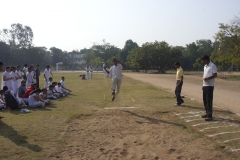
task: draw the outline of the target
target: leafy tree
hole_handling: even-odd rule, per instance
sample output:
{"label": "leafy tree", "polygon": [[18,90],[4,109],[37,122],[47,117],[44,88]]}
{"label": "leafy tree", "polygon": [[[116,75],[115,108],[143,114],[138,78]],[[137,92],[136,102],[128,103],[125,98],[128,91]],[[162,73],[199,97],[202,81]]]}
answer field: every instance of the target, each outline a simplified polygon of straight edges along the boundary
{"label": "leafy tree", "polygon": [[135,42],[134,42],[130,39],[131,40],[128,40],[125,42],[125,46],[124,47],[120,53],[120,56],[119,57],[122,62],[125,63],[128,55],[130,53],[128,52],[135,48],[138,48],[138,44]]}

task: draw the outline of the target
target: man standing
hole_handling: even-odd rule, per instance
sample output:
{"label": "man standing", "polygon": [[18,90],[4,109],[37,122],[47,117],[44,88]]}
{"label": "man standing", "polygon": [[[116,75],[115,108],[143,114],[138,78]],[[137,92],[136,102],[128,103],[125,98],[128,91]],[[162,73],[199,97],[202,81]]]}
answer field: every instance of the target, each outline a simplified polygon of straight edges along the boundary
{"label": "man standing", "polygon": [[203,94],[203,99],[204,105],[206,112],[206,114],[201,116],[203,117],[201,118],[205,118],[205,121],[211,121],[212,119],[212,108],[214,85],[214,80],[217,76],[217,68],[215,64],[211,62],[209,57],[208,55],[204,55],[201,59],[202,59],[202,63],[206,65],[204,66],[203,83],[203,88],[202,86]]}
{"label": "man standing", "polygon": [[111,72],[112,72],[112,88],[111,86],[112,92],[112,101],[114,101],[115,97],[119,94],[122,80],[122,68],[125,66],[116,58],[114,58],[113,61],[114,64],[109,72],[106,68],[105,66],[104,69],[108,74]]}
{"label": "man standing", "polygon": [[26,74],[28,71],[28,66],[29,65],[25,64],[23,70],[23,78],[26,82],[27,79]]}
{"label": "man standing", "polygon": [[37,64],[35,69],[36,79],[37,88],[39,88],[39,79],[40,73],[39,64]]}
{"label": "man standing", "polygon": [[175,106],[181,106],[182,102],[183,104],[184,102],[181,96],[181,92],[183,83],[183,69],[182,69],[180,64],[179,62],[175,62],[174,65],[177,70],[176,75],[176,81],[175,96],[176,94],[177,104],[176,102]]}
{"label": "man standing", "polygon": [[50,67],[51,66],[47,65],[45,70],[44,71],[44,88],[48,88],[48,84],[49,78],[52,76],[50,75],[54,76],[53,75],[51,72]]}
{"label": "man standing", "polygon": [[[2,63],[4,62],[0,62],[0,71],[1,71],[4,64]],[[0,116],[0,119],[5,117]]]}

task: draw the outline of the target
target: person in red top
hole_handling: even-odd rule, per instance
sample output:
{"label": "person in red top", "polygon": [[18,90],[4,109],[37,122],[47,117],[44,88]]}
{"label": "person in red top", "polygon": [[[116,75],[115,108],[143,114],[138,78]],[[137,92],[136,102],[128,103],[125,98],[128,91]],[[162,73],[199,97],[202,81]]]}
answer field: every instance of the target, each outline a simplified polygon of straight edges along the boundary
{"label": "person in red top", "polygon": [[37,84],[35,83],[32,84],[32,85],[28,87],[24,95],[23,96],[23,100],[27,103],[28,103],[28,99],[31,92],[35,90],[37,88]]}

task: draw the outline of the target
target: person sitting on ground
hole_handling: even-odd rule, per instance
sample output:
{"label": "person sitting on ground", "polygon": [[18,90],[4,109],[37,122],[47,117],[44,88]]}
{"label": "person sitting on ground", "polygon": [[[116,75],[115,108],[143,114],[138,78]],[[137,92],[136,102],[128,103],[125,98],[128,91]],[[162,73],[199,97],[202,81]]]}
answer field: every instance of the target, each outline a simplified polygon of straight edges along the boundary
{"label": "person sitting on ground", "polygon": [[67,89],[65,85],[65,81],[64,83],[65,79],[65,77],[62,77],[60,82],[61,84],[62,90],[64,94],[68,94],[68,93],[72,91],[68,89]]}
{"label": "person sitting on ground", "polygon": [[2,90],[0,90],[0,99],[4,101],[4,91]]}
{"label": "person sitting on ground", "polygon": [[[13,91],[12,90],[8,90],[8,87],[6,86],[4,86],[3,89],[4,94],[10,93],[18,103],[20,105],[23,107],[27,107],[27,106],[22,98],[19,98],[15,96]],[[7,98],[5,95],[5,102],[7,102],[6,98]]]}
{"label": "person sitting on ground", "polygon": [[33,91],[32,91],[29,97],[29,101],[28,99],[29,103],[29,107],[45,107],[45,102],[41,101],[40,97],[39,96],[40,93],[42,92],[41,89],[37,89]]}
{"label": "person sitting on ground", "polygon": [[52,79],[53,81],[52,77],[50,77],[48,83],[48,88],[51,84],[52,86]]}
{"label": "person sitting on ground", "polygon": [[55,85],[55,90],[64,96],[66,96],[63,92],[62,90],[61,83],[57,83],[56,87]]}
{"label": "person sitting on ground", "polygon": [[45,88],[43,88],[41,93],[39,95],[41,101],[45,102],[46,105],[50,104],[50,101],[47,97],[47,89]]}
{"label": "person sitting on ground", "polygon": [[87,75],[83,74],[79,76],[82,77],[82,80],[86,80],[86,76]]}
{"label": "person sitting on ground", "polygon": [[38,84],[34,83],[29,87],[28,87],[26,92],[25,92],[23,96],[23,99],[27,104],[28,100],[30,93],[36,89],[37,85]]}
{"label": "person sitting on ground", "polygon": [[18,89],[18,96],[19,98],[23,98],[24,95],[27,89],[26,88],[26,82],[24,79],[22,82],[21,80],[21,85]]}
{"label": "person sitting on ground", "polygon": [[0,101],[0,110],[6,109],[6,104],[1,98]]}
{"label": "person sitting on ground", "polygon": [[54,96],[53,91],[54,86],[52,85],[50,85],[47,90],[47,98],[50,99],[58,99],[56,98],[58,97]]}
{"label": "person sitting on ground", "polygon": [[54,86],[53,91],[54,96],[59,97],[63,97],[63,94],[60,92],[59,92],[56,90],[57,82],[53,82],[52,85]]}

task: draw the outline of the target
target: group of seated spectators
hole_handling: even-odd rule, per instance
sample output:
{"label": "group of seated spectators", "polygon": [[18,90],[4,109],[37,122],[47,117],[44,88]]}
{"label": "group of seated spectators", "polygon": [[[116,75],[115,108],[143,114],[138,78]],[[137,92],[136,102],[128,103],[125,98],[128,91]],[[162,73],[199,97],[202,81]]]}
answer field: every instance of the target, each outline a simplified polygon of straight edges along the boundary
{"label": "group of seated spectators", "polygon": [[38,88],[38,84],[33,82],[30,86],[26,86],[27,81],[21,78],[20,84],[17,86],[17,90],[15,89],[17,84],[13,87],[14,82],[10,83],[5,83],[7,82],[6,81],[11,82],[8,80],[18,80],[17,76],[16,78],[10,75],[14,75],[13,72],[18,72],[14,69],[16,68],[6,67],[6,71],[4,73],[3,77],[3,81],[5,81],[4,85],[5,84],[0,92],[0,109],[8,109],[6,108],[14,109],[28,107],[26,106],[33,107],[44,107],[49,104],[51,99],[57,99],[57,98],[66,96],[70,91],[70,90],[65,87],[65,77],[62,77],[60,81],[58,82],[53,82],[53,78],[51,76],[48,80],[48,85],[41,89]]}

